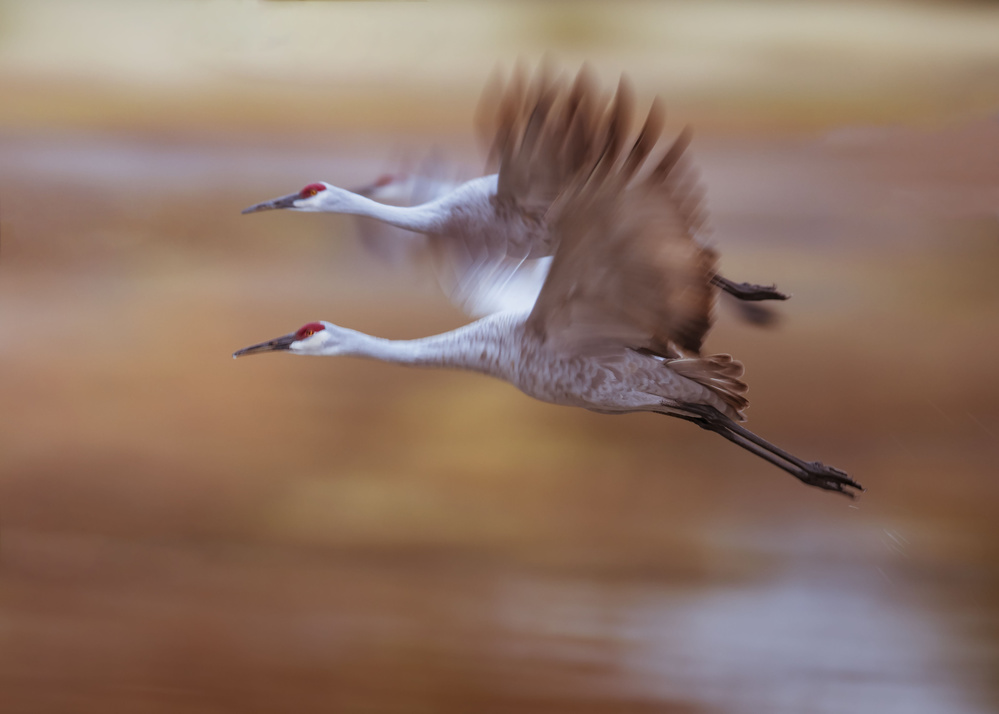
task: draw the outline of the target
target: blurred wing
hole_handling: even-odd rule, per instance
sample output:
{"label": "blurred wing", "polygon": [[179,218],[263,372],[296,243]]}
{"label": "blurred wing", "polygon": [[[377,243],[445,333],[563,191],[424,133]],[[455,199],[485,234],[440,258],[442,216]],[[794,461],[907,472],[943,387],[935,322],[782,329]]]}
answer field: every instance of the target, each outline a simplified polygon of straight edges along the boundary
{"label": "blurred wing", "polygon": [[[642,180],[634,179],[659,140],[662,112],[655,104],[645,126],[626,157],[622,153],[623,137],[608,136],[605,153],[588,181],[553,206],[552,228],[558,247],[546,282],[527,323],[530,328],[569,351],[590,352],[609,346],[625,346],[665,356],[676,356],[676,347],[696,355],[711,324],[715,290],[710,281],[716,266],[715,252],[698,244],[693,238],[703,218],[700,191],[683,155],[689,138],[684,133]],[[619,91],[612,112],[612,133],[625,134],[631,99],[627,92]]]}
{"label": "blurred wing", "polygon": [[442,289],[452,302],[470,316],[479,317],[499,312],[513,311],[526,312],[534,306],[546,278],[552,258],[520,260],[504,256],[498,259],[461,253],[461,245],[450,242],[445,238],[434,237],[433,244],[435,248],[440,244],[442,249],[433,251],[433,261],[438,281]]}
{"label": "blurred wing", "polygon": [[[443,291],[454,304],[475,318],[501,311],[528,311],[534,305],[551,261],[551,257],[529,260],[509,256],[505,250],[495,249],[474,240],[474,236],[464,239],[459,236],[421,234],[394,227],[374,219],[358,217],[357,224],[362,243],[367,250],[391,264],[417,266],[429,262]],[[422,164],[417,173],[389,173],[355,192],[381,202],[397,205],[417,205],[435,200],[454,191],[465,180],[457,178],[463,173],[434,156]]]}
{"label": "blurred wing", "polygon": [[490,147],[489,170],[498,170],[497,203],[533,217],[542,217],[566,187],[586,176],[600,158],[599,150],[604,146],[608,98],[601,94],[589,68],[584,66],[572,82],[543,63],[532,80],[528,81],[522,67],[517,67],[506,83],[497,74],[485,89],[477,114],[480,133]]}

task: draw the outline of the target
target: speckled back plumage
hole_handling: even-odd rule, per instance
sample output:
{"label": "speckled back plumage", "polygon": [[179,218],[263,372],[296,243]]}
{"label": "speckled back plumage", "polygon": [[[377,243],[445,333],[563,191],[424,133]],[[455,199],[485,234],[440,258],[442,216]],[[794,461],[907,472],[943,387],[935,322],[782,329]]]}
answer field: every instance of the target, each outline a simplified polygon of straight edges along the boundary
{"label": "speckled back plumage", "polygon": [[[411,363],[423,366],[458,368],[490,375],[509,382],[531,397],[555,404],[580,407],[602,412],[655,411],[659,412],[682,411],[676,406],[685,403],[710,405],[735,419],[741,419],[738,408],[704,378],[706,374],[723,375],[712,368],[719,357],[668,359],[637,351],[624,345],[607,343],[600,352],[582,353],[566,348],[566,344],[556,340],[546,340],[529,326],[529,313],[504,313],[491,316],[449,332],[411,342],[418,357]],[[742,367],[726,355],[720,357],[729,369]]]}

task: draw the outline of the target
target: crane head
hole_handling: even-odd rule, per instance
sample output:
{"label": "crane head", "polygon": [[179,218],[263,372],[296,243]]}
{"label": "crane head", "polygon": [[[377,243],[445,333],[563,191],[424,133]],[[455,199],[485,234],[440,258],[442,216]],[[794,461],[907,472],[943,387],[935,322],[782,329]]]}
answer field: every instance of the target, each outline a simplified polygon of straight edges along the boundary
{"label": "crane head", "polygon": [[321,211],[325,192],[336,188],[324,182],[309,183],[298,192],[256,204],[241,211],[245,214],[267,210],[282,209],[305,211]]}
{"label": "crane head", "polygon": [[[304,325],[295,332],[264,342],[246,347],[233,353],[233,358],[270,351],[287,351],[299,354],[322,354],[336,326],[323,322],[312,322]],[[328,332],[327,328],[331,328]]]}

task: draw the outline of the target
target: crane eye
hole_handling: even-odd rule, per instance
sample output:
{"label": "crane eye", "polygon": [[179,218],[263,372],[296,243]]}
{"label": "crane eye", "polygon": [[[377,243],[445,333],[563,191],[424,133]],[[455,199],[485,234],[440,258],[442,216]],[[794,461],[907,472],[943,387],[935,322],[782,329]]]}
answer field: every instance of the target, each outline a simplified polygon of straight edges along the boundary
{"label": "crane eye", "polygon": [[324,330],[325,326],[320,323],[309,323],[298,330],[295,334],[295,340],[298,341],[305,339],[320,331]]}
{"label": "crane eye", "polygon": [[322,184],[314,183],[308,185],[301,190],[299,194],[300,198],[309,198],[326,189],[326,187]]}

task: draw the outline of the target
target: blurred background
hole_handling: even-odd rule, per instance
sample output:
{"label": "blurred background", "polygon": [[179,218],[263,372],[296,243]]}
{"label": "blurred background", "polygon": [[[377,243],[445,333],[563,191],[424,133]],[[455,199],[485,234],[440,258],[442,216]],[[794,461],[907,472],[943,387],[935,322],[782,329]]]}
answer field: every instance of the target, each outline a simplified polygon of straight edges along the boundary
{"label": "blurred background", "polygon": [[[999,133],[999,6],[993,3],[726,2],[362,3],[250,1],[0,0],[0,710],[6,712],[905,712],[987,712],[999,710]],[[748,328],[722,309],[707,347],[744,360],[751,389],[750,428],[793,452],[846,469],[870,490],[855,502],[815,490],[694,426],[641,414],[612,418],[533,402],[506,384],[469,374],[423,372],[365,362],[267,356],[232,362],[230,352],[320,318],[393,339],[427,335],[465,322],[425,277],[380,265],[359,247],[351,218],[280,212],[241,217],[240,209],[320,180],[357,187],[437,151],[477,172],[485,163],[472,126],[478,94],[494,67],[536,62],[547,52],[572,71],[585,59],[608,85],[626,71],[643,100],[666,99],[673,132],[690,123],[725,275],[793,292],[774,329]]]}

